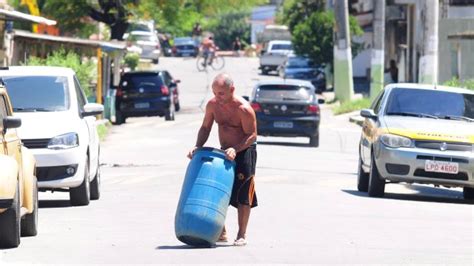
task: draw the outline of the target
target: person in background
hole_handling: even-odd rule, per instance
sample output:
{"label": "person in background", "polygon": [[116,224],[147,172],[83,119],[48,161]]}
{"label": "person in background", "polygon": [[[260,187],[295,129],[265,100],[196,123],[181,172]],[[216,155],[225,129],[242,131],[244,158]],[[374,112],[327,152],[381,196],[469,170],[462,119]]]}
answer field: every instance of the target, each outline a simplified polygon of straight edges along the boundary
{"label": "person in background", "polygon": [[233,45],[233,50],[236,56],[237,56],[241,55],[239,53],[242,47],[239,37],[236,37],[234,41],[232,47]]}
{"label": "person in background", "polygon": [[211,65],[213,61],[215,54],[216,49],[217,51],[217,47],[214,43],[212,35],[208,37],[203,39],[200,49],[202,51],[204,59],[205,59],[203,64],[204,68],[206,65]]}
{"label": "person in background", "polygon": [[[257,157],[256,144],[257,133],[255,112],[247,101],[241,97],[234,95],[235,88],[233,80],[228,74],[222,73],[215,76],[212,86],[214,97],[207,102],[205,113],[203,122],[199,130],[195,146],[188,152],[188,158],[192,158],[194,151],[205,144],[210,134],[214,121],[218,126],[218,134],[221,147],[225,152],[227,159],[236,161],[234,182],[231,197],[230,204],[237,208],[239,229],[234,244],[236,246],[245,246],[247,243],[246,232],[251,210],[251,208],[258,206],[254,181]],[[218,241],[227,242],[227,235],[225,225]]]}

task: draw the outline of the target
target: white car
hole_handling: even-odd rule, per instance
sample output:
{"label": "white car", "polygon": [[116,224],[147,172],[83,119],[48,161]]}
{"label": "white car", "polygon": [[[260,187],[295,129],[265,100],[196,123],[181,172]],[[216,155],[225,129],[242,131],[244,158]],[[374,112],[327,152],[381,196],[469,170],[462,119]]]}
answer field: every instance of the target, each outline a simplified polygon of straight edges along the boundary
{"label": "white car", "polygon": [[150,32],[140,31],[133,31],[124,35],[129,45],[135,45],[141,49],[140,58],[147,59],[151,59],[154,64],[158,64],[161,51],[161,47],[158,38],[156,34]]}
{"label": "white car", "polygon": [[14,115],[22,119],[22,127],[18,129],[18,134],[24,144],[33,153],[37,163],[37,172],[38,186],[41,191],[52,190],[69,191],[71,204],[75,206],[88,205],[90,200],[98,199],[100,195],[99,138],[97,133],[95,116],[103,112],[103,106],[95,103],[89,103],[72,69],[59,67],[37,66],[20,66],[11,67],[7,70],[0,70],[0,76],[4,81],[13,104]]}

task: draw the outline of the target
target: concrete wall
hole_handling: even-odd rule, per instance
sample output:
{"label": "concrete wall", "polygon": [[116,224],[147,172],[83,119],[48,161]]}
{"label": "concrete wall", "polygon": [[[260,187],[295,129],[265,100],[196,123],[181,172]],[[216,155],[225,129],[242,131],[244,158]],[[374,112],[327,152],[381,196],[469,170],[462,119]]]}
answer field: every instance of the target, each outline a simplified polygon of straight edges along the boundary
{"label": "concrete wall", "polygon": [[469,31],[474,31],[474,19],[440,19],[439,24],[439,85],[450,79],[456,74],[453,68],[456,64],[456,46],[459,45],[461,51],[460,60],[461,71],[460,75],[460,79],[474,79],[474,40],[447,40],[448,35]]}

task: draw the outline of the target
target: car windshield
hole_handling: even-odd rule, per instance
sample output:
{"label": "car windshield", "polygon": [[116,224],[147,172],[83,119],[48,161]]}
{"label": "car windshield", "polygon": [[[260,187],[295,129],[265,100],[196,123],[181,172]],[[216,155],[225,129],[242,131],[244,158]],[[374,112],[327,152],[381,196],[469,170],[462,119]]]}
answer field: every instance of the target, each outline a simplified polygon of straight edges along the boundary
{"label": "car windshield", "polygon": [[161,78],[155,73],[145,73],[143,74],[125,75],[121,83],[123,91],[124,90],[136,90],[140,89],[149,90],[160,90],[162,85],[163,85]]}
{"label": "car windshield", "polygon": [[443,91],[396,88],[391,93],[389,97],[386,109],[386,115],[401,115],[425,117],[432,117],[446,119],[465,120],[472,121],[474,118],[474,94],[467,94]]}
{"label": "car windshield", "polygon": [[5,84],[13,105],[16,112],[47,111],[64,111],[69,109],[69,98],[67,77],[63,76],[10,76],[8,77],[3,77]]}
{"label": "car windshield", "polygon": [[279,50],[292,50],[292,45],[290,44],[273,44],[271,48],[272,51]]}
{"label": "car windshield", "polygon": [[288,60],[286,67],[289,68],[309,68],[314,66],[314,63],[310,60],[308,58],[298,57],[290,57]]}
{"label": "car windshield", "polygon": [[153,37],[150,35],[131,35],[131,37],[130,38],[135,41],[154,41]]}
{"label": "car windshield", "polygon": [[255,96],[256,100],[261,102],[268,101],[309,101],[312,97],[312,92],[310,88],[302,86],[288,85],[262,85],[256,90],[256,94]]}

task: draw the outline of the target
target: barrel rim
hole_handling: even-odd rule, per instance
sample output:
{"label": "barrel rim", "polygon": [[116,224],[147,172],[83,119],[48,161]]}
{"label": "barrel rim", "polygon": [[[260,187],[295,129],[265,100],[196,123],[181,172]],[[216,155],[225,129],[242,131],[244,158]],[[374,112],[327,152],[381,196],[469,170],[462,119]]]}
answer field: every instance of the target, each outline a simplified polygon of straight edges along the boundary
{"label": "barrel rim", "polygon": [[226,155],[224,150],[212,147],[198,147],[195,151],[195,152],[202,151],[207,151],[212,152],[217,154],[215,155],[219,155],[222,156],[225,160],[230,162],[235,163],[234,161],[231,161],[226,158]]}

